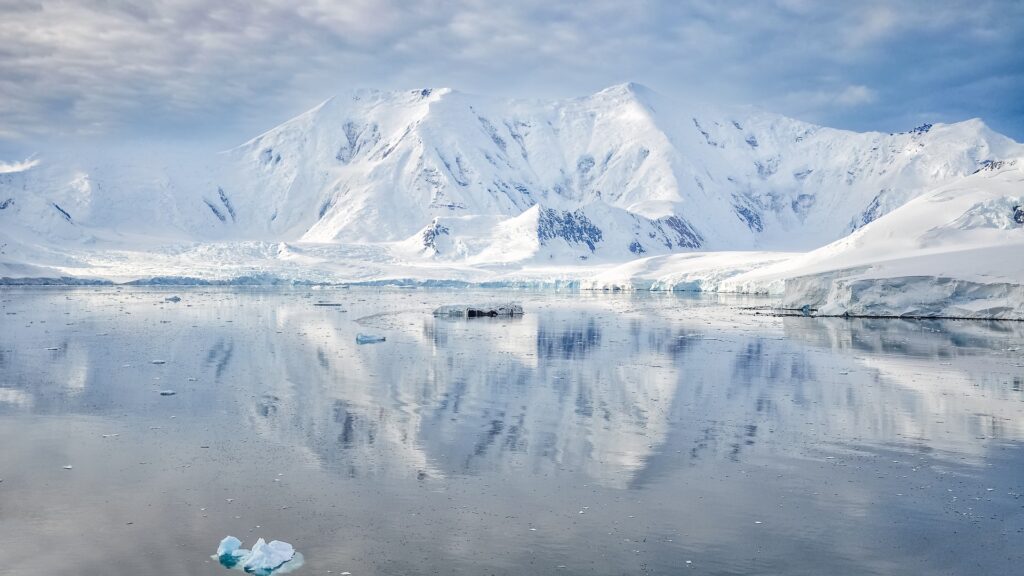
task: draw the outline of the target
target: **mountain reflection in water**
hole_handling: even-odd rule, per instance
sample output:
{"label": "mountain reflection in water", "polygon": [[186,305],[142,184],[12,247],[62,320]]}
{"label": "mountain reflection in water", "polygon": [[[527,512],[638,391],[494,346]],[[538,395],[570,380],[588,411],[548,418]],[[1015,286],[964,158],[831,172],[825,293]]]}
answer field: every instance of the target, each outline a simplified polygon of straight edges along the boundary
{"label": "mountain reflection in water", "polygon": [[[688,558],[717,573],[883,573],[937,569],[952,573],[1000,570],[1021,561],[1024,417],[1024,323],[826,319],[758,316],[727,299],[665,295],[521,294],[528,314],[520,318],[446,319],[429,314],[438,305],[488,296],[437,291],[185,290],[179,304],[164,303],[165,290],[77,289],[4,291],[0,340],[0,431],[22,441],[9,451],[0,491],[0,540],[19,544],[14,565],[26,572],[69,569],[26,535],[36,515],[53,519],[47,538],[74,540],[81,531],[70,508],[100,519],[130,517],[156,531],[190,527],[182,539],[214,537],[276,523],[305,555],[311,573],[328,566],[377,572],[483,571],[512,574],[533,563],[539,572],[598,573],[672,572]],[[72,545],[70,555],[117,562],[122,570],[198,571],[192,561],[152,552],[141,568],[112,550],[89,553]],[[97,493],[96,507],[36,487],[83,482],[68,494]],[[116,490],[88,472],[92,459],[118,471]],[[550,541],[535,546],[525,530],[548,524]],[[385,335],[385,343],[361,347],[354,336],[361,332]],[[124,536],[135,546],[161,546],[150,536]],[[50,477],[66,461],[75,460],[74,474]],[[327,293],[345,307],[312,306]],[[16,499],[42,510],[19,517]],[[210,502],[249,501],[215,513]],[[385,523],[393,513],[425,522]],[[275,484],[257,484],[264,468]],[[64,454],[42,467],[42,454]],[[642,513],[643,527],[625,528]]]}

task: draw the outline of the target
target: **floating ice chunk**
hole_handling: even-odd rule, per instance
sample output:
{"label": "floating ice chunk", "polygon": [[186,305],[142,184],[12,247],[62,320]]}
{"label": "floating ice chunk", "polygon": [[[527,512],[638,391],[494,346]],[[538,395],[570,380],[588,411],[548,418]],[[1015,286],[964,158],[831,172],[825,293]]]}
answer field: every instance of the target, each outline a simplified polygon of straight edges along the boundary
{"label": "floating ice chunk", "polygon": [[269,543],[260,537],[251,550],[241,548],[241,540],[232,536],[227,536],[220,543],[214,558],[218,560],[222,566],[243,571],[260,576],[268,576],[272,574],[282,574],[290,572],[302,566],[304,562],[302,555],[297,553],[289,543],[274,540]]}
{"label": "floating ice chunk", "polygon": [[276,540],[266,543],[263,538],[259,538],[248,556],[244,561],[243,566],[244,570],[248,572],[264,573],[274,570],[290,560],[296,554],[292,545]]}
{"label": "floating ice chunk", "polygon": [[232,568],[237,566],[241,560],[245,559],[250,555],[250,551],[245,549],[241,549],[241,540],[229,535],[222,540],[217,549],[216,557],[223,567]]}
{"label": "floating ice chunk", "polygon": [[247,555],[249,551],[247,550],[240,550],[241,541],[235,537],[229,535],[222,540],[219,545],[217,551],[217,556],[219,557],[227,555],[236,556]]}
{"label": "floating ice chunk", "polygon": [[436,317],[453,317],[460,318],[489,317],[510,317],[523,315],[523,309],[521,305],[517,303],[506,303],[502,304],[476,305],[447,305],[439,307],[432,313]]}
{"label": "floating ice chunk", "polygon": [[384,342],[387,340],[384,336],[375,335],[371,335],[359,333],[356,337],[356,344],[368,344]]}

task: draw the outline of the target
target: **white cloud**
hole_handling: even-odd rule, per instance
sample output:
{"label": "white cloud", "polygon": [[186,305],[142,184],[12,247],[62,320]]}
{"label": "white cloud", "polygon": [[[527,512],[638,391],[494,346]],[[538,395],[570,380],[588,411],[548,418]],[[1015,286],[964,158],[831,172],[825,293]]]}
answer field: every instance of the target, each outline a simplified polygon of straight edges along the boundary
{"label": "white cloud", "polygon": [[834,95],[834,101],[839,104],[845,106],[855,106],[872,103],[876,100],[877,95],[875,91],[863,85],[851,85],[846,87]]}
{"label": "white cloud", "polygon": [[859,48],[868,44],[881,42],[889,35],[895,33],[901,22],[906,23],[913,18],[905,18],[898,14],[888,5],[863,6],[861,13],[853,21],[853,25],[846,29],[846,42],[848,48]]}
{"label": "white cloud", "polygon": [[20,172],[28,170],[34,167],[40,163],[40,159],[26,159],[26,160],[7,163],[0,160],[0,174],[4,174]]}
{"label": "white cloud", "polygon": [[[354,0],[343,2],[324,0],[219,0],[154,0],[146,4],[115,0],[0,0],[0,141],[32,143],[78,135],[220,138],[218,145],[232,144],[279,122],[337,92],[356,87],[400,88],[447,85],[483,93],[538,97],[578,95],[624,80],[637,80],[661,91],[756,104],[814,121],[879,128],[881,122],[901,122],[924,109],[941,110],[967,116],[1004,115],[1024,128],[1024,111],[1014,103],[1024,86],[1020,73],[984,99],[957,97],[958,86],[978,83],[980,77],[1024,70],[1024,3],[987,0],[935,3],[927,0],[851,3],[778,0],[751,8],[704,0],[588,0],[493,2],[485,0]],[[886,101],[870,87],[884,87]]]}

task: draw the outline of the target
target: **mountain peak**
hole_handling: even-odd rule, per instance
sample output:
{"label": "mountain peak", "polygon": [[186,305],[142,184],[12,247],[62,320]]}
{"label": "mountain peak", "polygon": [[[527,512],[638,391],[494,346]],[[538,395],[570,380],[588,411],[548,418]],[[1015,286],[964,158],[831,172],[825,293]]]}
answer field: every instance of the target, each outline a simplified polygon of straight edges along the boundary
{"label": "mountain peak", "polygon": [[652,89],[642,84],[632,81],[628,81],[610,86],[594,94],[594,96],[613,96],[639,98],[646,97],[655,93]]}

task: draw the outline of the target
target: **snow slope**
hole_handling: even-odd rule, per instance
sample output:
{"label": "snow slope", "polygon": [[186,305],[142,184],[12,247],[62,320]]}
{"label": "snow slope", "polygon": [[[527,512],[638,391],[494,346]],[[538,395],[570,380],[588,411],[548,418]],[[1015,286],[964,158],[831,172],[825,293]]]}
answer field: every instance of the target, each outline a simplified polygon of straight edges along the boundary
{"label": "snow slope", "polygon": [[878,221],[841,240],[794,260],[786,274],[784,305],[816,307],[824,314],[973,317],[1024,319],[1024,161],[1017,159],[992,165],[974,175],[914,199]]}
{"label": "snow slope", "polygon": [[[1012,216],[1021,191],[1013,181],[1024,147],[988,129],[980,120],[922,126],[902,134],[858,133],[821,127],[750,108],[724,109],[673,100],[636,84],[622,84],[587,97],[551,102],[498,100],[440,88],[397,92],[361,91],[337,97],[213,159],[147,151],[102,156],[46,157],[3,166],[0,176],[0,277],[99,278],[122,282],[172,276],[218,281],[344,282],[417,280],[607,288],[728,290],[782,295],[785,306],[814,308],[826,313],[1016,315],[1013,305],[971,310],[980,293],[967,286],[1002,284],[1008,301],[1018,298],[1024,271],[1004,264],[1015,254],[1021,226]],[[923,291],[920,306],[887,301],[885,292]],[[958,309],[927,304],[960,299]]]}
{"label": "snow slope", "polygon": [[684,289],[773,294],[781,297],[781,306],[792,309],[807,308],[823,315],[946,317],[1024,319],[1024,158],[993,163],[971,175],[922,195],[838,241],[809,252],[792,254],[727,252],[650,258],[612,268],[593,278],[589,287]]}
{"label": "snow slope", "polygon": [[[556,258],[568,252],[583,258],[617,259],[683,250],[758,248],[808,249],[837,239],[934,186],[971,173],[988,160],[1005,158],[1021,147],[975,120],[952,125],[925,126],[903,134],[854,133],[829,129],[754,110],[716,110],[673,102],[637,84],[624,84],[581,99],[549,103],[492,100],[443,89],[394,93],[364,92],[333,99],[227,153],[218,191],[204,197],[234,235],[249,239],[360,242],[414,240],[429,258],[469,258],[502,239],[498,225],[535,228],[540,241],[522,254]],[[442,235],[464,238],[445,250],[436,242]],[[235,210],[225,210],[222,195],[231,200]]]}

